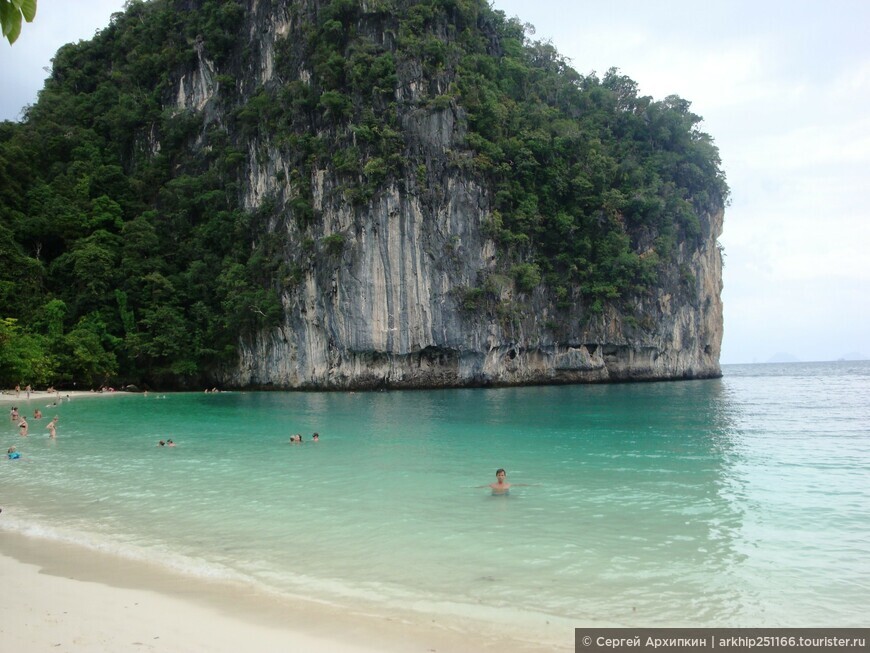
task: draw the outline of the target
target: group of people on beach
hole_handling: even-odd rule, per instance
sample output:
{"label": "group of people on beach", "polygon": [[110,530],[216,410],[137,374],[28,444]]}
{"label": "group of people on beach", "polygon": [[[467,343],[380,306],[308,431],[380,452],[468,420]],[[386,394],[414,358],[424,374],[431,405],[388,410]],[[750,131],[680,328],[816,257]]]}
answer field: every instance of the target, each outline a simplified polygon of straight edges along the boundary
{"label": "group of people on beach", "polygon": [[[30,384],[27,384],[25,388],[26,398],[29,399],[32,391],[32,388]],[[19,383],[15,387],[15,394],[16,398],[20,397],[21,388]]]}
{"label": "group of people on beach", "polygon": [[[44,392],[50,395],[52,394],[56,395],[56,399],[60,401],[59,391],[52,386],[48,386]],[[25,398],[29,400],[31,397],[31,393],[34,391],[29,383],[24,389],[25,394]],[[21,392],[21,388],[20,384],[17,384],[14,391],[16,399],[20,398]],[[6,394],[5,390],[3,394]],[[69,395],[66,397],[69,398]]]}

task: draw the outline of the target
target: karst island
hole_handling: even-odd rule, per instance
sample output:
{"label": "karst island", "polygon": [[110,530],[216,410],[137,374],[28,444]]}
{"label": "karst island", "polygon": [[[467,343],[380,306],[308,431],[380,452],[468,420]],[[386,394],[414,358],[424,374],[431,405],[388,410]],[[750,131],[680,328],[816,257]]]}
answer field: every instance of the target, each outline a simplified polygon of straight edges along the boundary
{"label": "karst island", "polygon": [[109,384],[167,388],[371,389],[679,379],[718,377],[722,327],[720,234],[728,191],[716,147],[685,98],[649,98],[620,70],[584,71],[584,61],[569,62],[548,42],[535,41],[522,23],[480,0],[300,0],[290,1],[133,0],[91,39],[61,47],[38,99],[17,123],[0,123],[0,221],[3,384]]}

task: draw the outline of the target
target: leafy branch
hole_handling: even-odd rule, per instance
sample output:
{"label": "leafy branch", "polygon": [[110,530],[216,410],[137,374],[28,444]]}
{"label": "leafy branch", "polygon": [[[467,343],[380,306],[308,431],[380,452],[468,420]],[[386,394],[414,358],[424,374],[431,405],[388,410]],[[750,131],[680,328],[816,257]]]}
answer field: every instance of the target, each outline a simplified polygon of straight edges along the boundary
{"label": "leafy branch", "polygon": [[33,21],[35,17],[37,8],[37,0],[0,0],[0,27],[2,27],[2,36],[6,38],[11,45],[16,41],[20,34],[22,26],[22,19],[29,23]]}

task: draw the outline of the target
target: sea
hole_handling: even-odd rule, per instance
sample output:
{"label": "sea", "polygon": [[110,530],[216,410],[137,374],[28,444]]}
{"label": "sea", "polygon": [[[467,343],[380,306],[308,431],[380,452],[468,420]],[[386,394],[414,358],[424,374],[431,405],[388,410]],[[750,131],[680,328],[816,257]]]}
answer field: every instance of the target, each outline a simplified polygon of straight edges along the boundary
{"label": "sea", "polygon": [[[26,440],[8,420],[3,445],[17,446],[23,457],[0,462],[0,530],[79,545],[113,555],[158,562],[177,574],[246,583],[269,592],[310,599],[371,615],[404,614],[464,629],[571,647],[574,627],[854,627],[866,625],[870,606],[870,362],[725,365],[721,379],[649,383],[375,392],[255,392],[127,394],[110,398],[79,397],[52,407],[46,399],[19,402],[28,417],[38,406],[46,417],[31,421]],[[512,486],[508,496],[494,496],[488,486],[503,467]],[[49,440],[44,424],[58,415],[57,440]],[[295,432],[303,434],[303,444],[288,443]]]}

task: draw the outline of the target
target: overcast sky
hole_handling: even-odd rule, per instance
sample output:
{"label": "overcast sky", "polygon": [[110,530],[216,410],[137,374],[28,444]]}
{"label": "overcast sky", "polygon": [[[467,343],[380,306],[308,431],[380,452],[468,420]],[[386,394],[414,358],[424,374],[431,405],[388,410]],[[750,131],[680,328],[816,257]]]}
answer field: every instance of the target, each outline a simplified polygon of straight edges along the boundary
{"label": "overcast sky", "polygon": [[[535,39],[550,40],[581,75],[616,67],[639,84],[641,94],[660,99],[674,93],[692,102],[692,110],[705,118],[702,127],[718,144],[732,194],[721,242],[725,249],[724,291],[725,331],[721,363],[765,362],[782,353],[804,362],[870,355],[870,109],[870,3],[865,0],[712,0],[706,4],[691,0],[611,0],[607,2],[568,0],[495,0],[495,7],[536,27]],[[123,0],[39,0],[36,22],[25,25],[15,46],[0,42],[0,119],[18,120],[21,108],[34,102],[54,53],[62,43],[91,38],[123,4]]]}

